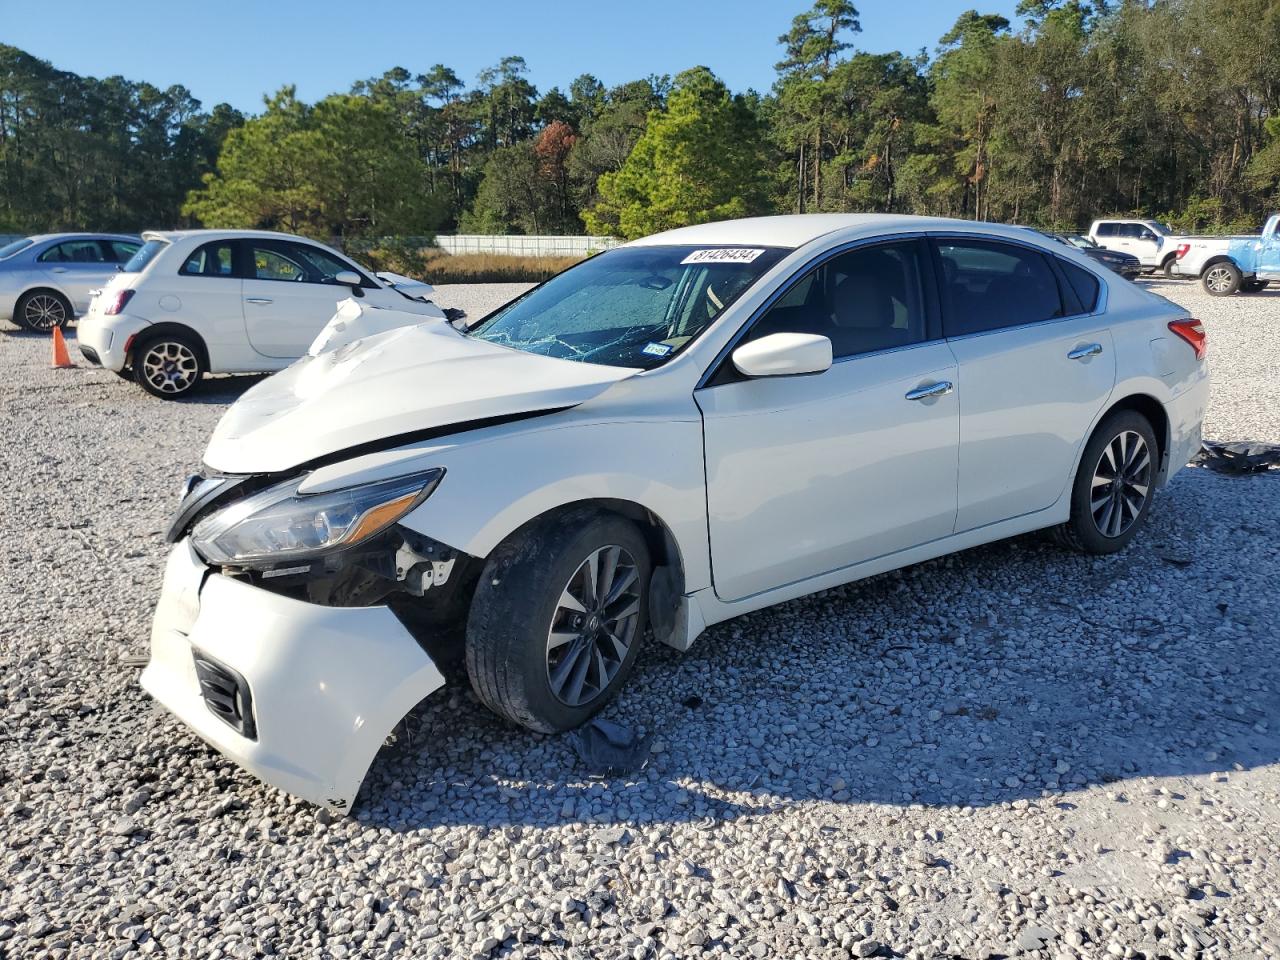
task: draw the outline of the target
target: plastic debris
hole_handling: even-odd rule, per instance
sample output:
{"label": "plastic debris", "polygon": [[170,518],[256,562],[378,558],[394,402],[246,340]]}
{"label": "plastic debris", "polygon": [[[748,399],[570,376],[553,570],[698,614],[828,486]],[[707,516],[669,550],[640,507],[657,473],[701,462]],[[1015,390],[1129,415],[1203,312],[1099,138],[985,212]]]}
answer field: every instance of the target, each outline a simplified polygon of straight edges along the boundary
{"label": "plastic debris", "polygon": [[587,724],[571,734],[573,745],[579,757],[588,767],[593,776],[602,777],[624,776],[642,769],[649,756],[649,748],[653,735],[639,736],[633,728],[595,717]]}
{"label": "plastic debris", "polygon": [[1280,444],[1249,441],[1227,442],[1203,441],[1201,450],[1193,461],[1218,472],[1237,475],[1259,473],[1275,468],[1280,468]]}

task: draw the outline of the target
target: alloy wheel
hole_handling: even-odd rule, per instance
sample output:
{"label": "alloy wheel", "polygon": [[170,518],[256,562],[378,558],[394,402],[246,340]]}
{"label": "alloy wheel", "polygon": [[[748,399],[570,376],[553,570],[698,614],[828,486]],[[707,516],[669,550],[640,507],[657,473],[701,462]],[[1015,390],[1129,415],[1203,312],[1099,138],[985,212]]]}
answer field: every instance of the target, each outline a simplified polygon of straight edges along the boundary
{"label": "alloy wheel", "polygon": [[588,556],[569,579],[559,598],[547,636],[546,669],[552,693],[563,703],[571,707],[585,706],[602,694],[620,670],[634,641],[640,619],[641,589],[638,566],[630,553],[621,546],[609,545],[598,549]]}
{"label": "alloy wheel", "polygon": [[148,347],[141,360],[144,378],[160,393],[179,394],[190,388],[199,376],[199,363],[193,351],[185,344],[174,341],[162,341]]}
{"label": "alloy wheel", "polygon": [[1095,526],[1103,536],[1114,539],[1121,536],[1130,528],[1140,515],[1149,495],[1152,463],[1149,449],[1143,437],[1135,431],[1127,430],[1120,433],[1104,448],[1094,471],[1090,499],[1090,507]]}
{"label": "alloy wheel", "polygon": [[1206,276],[1205,281],[1206,285],[1211,292],[1218,293],[1224,293],[1229,290],[1233,279],[1231,271],[1223,267],[1211,268]]}
{"label": "alloy wheel", "polygon": [[30,297],[26,302],[23,313],[26,324],[30,329],[39,330],[51,330],[64,324],[67,318],[64,304],[58,297],[48,294],[37,294]]}

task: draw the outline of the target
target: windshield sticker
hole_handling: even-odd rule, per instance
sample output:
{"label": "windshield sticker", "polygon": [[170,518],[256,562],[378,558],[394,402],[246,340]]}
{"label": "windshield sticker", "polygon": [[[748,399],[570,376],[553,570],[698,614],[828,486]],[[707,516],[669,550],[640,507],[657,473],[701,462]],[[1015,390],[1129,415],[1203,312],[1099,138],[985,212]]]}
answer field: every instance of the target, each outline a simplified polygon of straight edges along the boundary
{"label": "windshield sticker", "polygon": [[673,349],[671,345],[655,342],[650,342],[643,348],[642,353],[652,356],[659,357],[664,357],[670,353]]}
{"label": "windshield sticker", "polygon": [[681,261],[681,265],[704,263],[750,263],[763,253],[765,249],[755,248],[716,248],[697,250],[691,253]]}

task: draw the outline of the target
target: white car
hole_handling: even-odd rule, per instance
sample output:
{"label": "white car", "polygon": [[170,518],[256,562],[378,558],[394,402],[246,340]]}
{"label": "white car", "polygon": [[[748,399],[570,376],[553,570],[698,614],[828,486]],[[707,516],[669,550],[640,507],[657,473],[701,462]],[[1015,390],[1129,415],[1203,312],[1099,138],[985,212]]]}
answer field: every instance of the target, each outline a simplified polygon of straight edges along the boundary
{"label": "white car", "polygon": [[1185,238],[1173,234],[1165,224],[1152,219],[1102,219],[1094,221],[1088,232],[1087,237],[1103,248],[1137,257],[1145,272],[1161,272],[1166,279],[1173,279],[1178,276],[1176,268],[1177,249]]}
{"label": "white car", "polygon": [[1017,227],[903,216],[805,215],[724,222],[673,230],[601,253],[531,291],[466,331],[433,321],[372,336],[304,361],[248,390],[219,423],[170,528],[171,549],[142,685],[207,741],[264,780],[317,803],[348,810],[379,746],[408,710],[446,683],[439,664],[450,629],[465,629],[465,665],[478,698],[506,719],[538,731],[562,731],[586,720],[617,691],[648,635],[684,651],[709,625],[782,601],[1005,537],[1053,527],[1066,544],[1101,555],[1122,549],[1144,524],[1155,492],[1198,450],[1208,391],[1204,331],[1182,308],[1130,284],[1068,246]]}
{"label": "white car", "polygon": [[88,361],[130,376],[150,394],[171,400],[196,389],[204,373],[266,372],[281,369],[301,357],[334,314],[337,302],[353,295],[371,308],[388,308],[432,318],[444,318],[444,312],[427,299],[431,286],[368,272],[333,249],[301,237],[265,231],[195,230],[144,233],[144,244],[93,300],[76,333],[80,350]]}
{"label": "white car", "polygon": [[121,234],[98,234],[68,233],[24,237],[0,247],[0,317],[32,331],[43,332],[66,327],[71,320],[88,309],[93,290],[102,286],[132,258],[142,244],[140,237]]}

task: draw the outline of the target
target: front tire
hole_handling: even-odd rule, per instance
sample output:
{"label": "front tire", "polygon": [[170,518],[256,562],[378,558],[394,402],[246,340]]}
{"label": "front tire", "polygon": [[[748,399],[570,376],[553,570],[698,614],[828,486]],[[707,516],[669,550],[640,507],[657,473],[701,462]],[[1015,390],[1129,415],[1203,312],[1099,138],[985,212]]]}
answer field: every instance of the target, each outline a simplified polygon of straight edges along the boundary
{"label": "front tire", "polygon": [[1205,291],[1213,296],[1227,296],[1235,294],[1241,288],[1242,276],[1238,268],[1232,262],[1224,261],[1212,264],[1203,271],[1202,278],[1202,284]]}
{"label": "front tire", "polygon": [[1165,259],[1161,266],[1161,271],[1165,280],[1172,281],[1180,278],[1181,275],[1175,272],[1176,264],[1176,256],[1170,256]]}
{"label": "front tire", "polygon": [[466,630],[466,664],[472,687],[482,702],[500,716],[533,730],[548,733],[571,729],[586,721],[616,694],[633,664],[646,629],[651,560],[645,539],[635,525],[619,516],[594,510],[575,510],[556,518],[525,527],[496,548],[486,563],[473,599]]}
{"label": "front tire", "polygon": [[1263,280],[1244,281],[1240,287],[1240,292],[1250,294],[1261,292],[1267,288],[1269,281]]}
{"label": "front tire", "polygon": [[164,333],[148,338],[134,348],[131,365],[133,378],[147,393],[162,399],[171,400],[190,394],[197,388],[205,371],[201,350],[192,338],[179,333]]}
{"label": "front tire", "polygon": [[14,320],[25,329],[35,332],[50,332],[56,328],[65,328],[74,314],[71,303],[63,296],[55,291],[47,290],[36,290],[23,295],[15,305]]}
{"label": "front tire", "polygon": [[1124,549],[1144,525],[1151,505],[1159,463],[1159,449],[1152,426],[1144,416],[1132,410],[1120,410],[1105,418],[1085,446],[1072,488],[1070,520],[1053,531],[1059,543],[1088,554],[1109,554]]}

